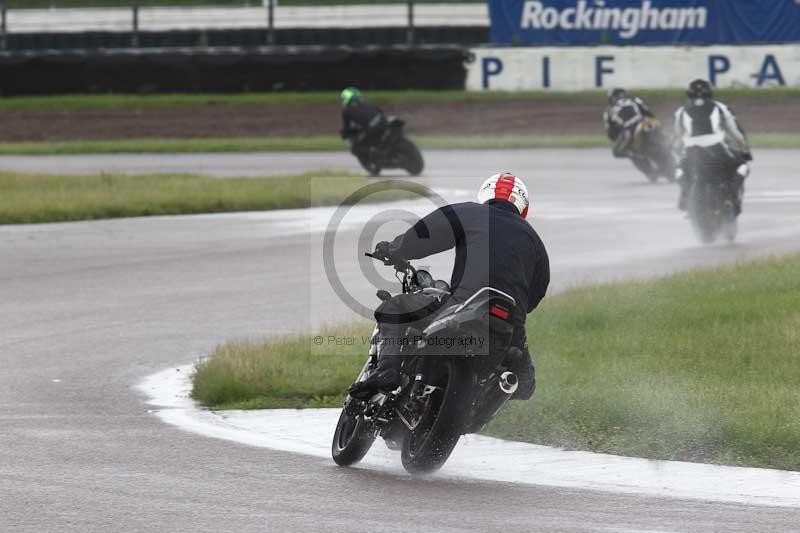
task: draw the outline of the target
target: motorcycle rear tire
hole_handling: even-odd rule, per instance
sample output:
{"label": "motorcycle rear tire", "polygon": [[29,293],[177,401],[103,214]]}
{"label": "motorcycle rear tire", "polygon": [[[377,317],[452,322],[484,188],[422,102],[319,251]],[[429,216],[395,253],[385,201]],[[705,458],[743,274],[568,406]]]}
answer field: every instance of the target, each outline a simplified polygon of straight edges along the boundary
{"label": "motorcycle rear tire", "polygon": [[463,432],[466,406],[470,405],[472,390],[472,374],[467,364],[463,361],[453,359],[442,362],[438,370],[438,376],[434,381],[441,389],[431,393],[432,406],[414,430],[409,432],[404,439],[401,457],[403,466],[408,473],[416,475],[430,474],[440,469],[448,459]]}

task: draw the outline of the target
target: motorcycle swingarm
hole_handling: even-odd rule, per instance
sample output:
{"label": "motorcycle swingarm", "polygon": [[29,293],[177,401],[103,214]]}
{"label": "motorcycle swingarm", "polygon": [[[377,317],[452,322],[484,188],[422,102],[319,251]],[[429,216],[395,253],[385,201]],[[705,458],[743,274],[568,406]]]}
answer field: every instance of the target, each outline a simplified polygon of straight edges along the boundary
{"label": "motorcycle swingarm", "polygon": [[424,413],[426,406],[430,399],[430,394],[442,388],[432,385],[422,384],[414,388],[420,388],[420,392],[407,400],[404,404],[397,407],[396,411],[399,418],[409,431],[414,431],[420,422],[422,413]]}

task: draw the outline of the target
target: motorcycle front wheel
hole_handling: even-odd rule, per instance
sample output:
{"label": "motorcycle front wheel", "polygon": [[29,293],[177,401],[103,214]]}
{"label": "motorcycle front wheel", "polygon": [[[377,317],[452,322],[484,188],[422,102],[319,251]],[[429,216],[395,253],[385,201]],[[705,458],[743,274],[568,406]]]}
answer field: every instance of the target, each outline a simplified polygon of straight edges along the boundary
{"label": "motorcycle front wheel", "polygon": [[370,176],[375,177],[379,176],[382,170],[381,166],[366,156],[359,155],[357,157],[362,167],[367,171]]}
{"label": "motorcycle front wheel", "polygon": [[724,227],[723,232],[725,238],[728,243],[733,243],[735,240],[738,233],[738,222],[737,218],[731,218],[726,222]]}
{"label": "motorcycle front wheel", "polygon": [[719,229],[719,214],[714,212],[714,207],[710,204],[714,201],[711,196],[714,192],[708,190],[708,187],[696,182],[692,188],[689,198],[689,216],[696,235],[702,244],[711,244],[716,240]]}
{"label": "motorcycle front wheel", "polygon": [[408,139],[402,138],[397,142],[396,149],[403,163],[403,167],[411,176],[417,176],[421,174],[424,168],[424,161],[421,153],[415,144]]}
{"label": "motorcycle front wheel", "polygon": [[362,414],[348,414],[346,405],[342,410],[334,433],[332,445],[332,456],[335,463],[341,466],[350,466],[359,462],[367,453],[375,440],[375,436]]}

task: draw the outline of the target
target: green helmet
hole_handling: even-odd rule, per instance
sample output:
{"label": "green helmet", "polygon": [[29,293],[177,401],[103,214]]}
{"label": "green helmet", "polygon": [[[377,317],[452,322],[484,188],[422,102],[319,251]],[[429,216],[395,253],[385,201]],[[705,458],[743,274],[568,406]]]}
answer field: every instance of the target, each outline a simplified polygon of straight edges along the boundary
{"label": "green helmet", "polygon": [[360,99],[361,93],[357,88],[353,87],[346,87],[341,93],[339,99],[342,107],[346,107],[353,101]]}

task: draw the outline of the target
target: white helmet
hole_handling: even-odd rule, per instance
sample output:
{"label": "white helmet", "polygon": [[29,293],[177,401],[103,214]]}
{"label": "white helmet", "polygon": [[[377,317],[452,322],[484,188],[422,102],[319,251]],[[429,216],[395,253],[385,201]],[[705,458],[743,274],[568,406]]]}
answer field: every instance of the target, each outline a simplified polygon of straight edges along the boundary
{"label": "white helmet", "polygon": [[480,204],[495,199],[505,200],[513,204],[517,209],[520,215],[525,218],[528,212],[529,202],[527,187],[521,179],[507,172],[503,172],[492,176],[485,181],[478,192],[477,199]]}

